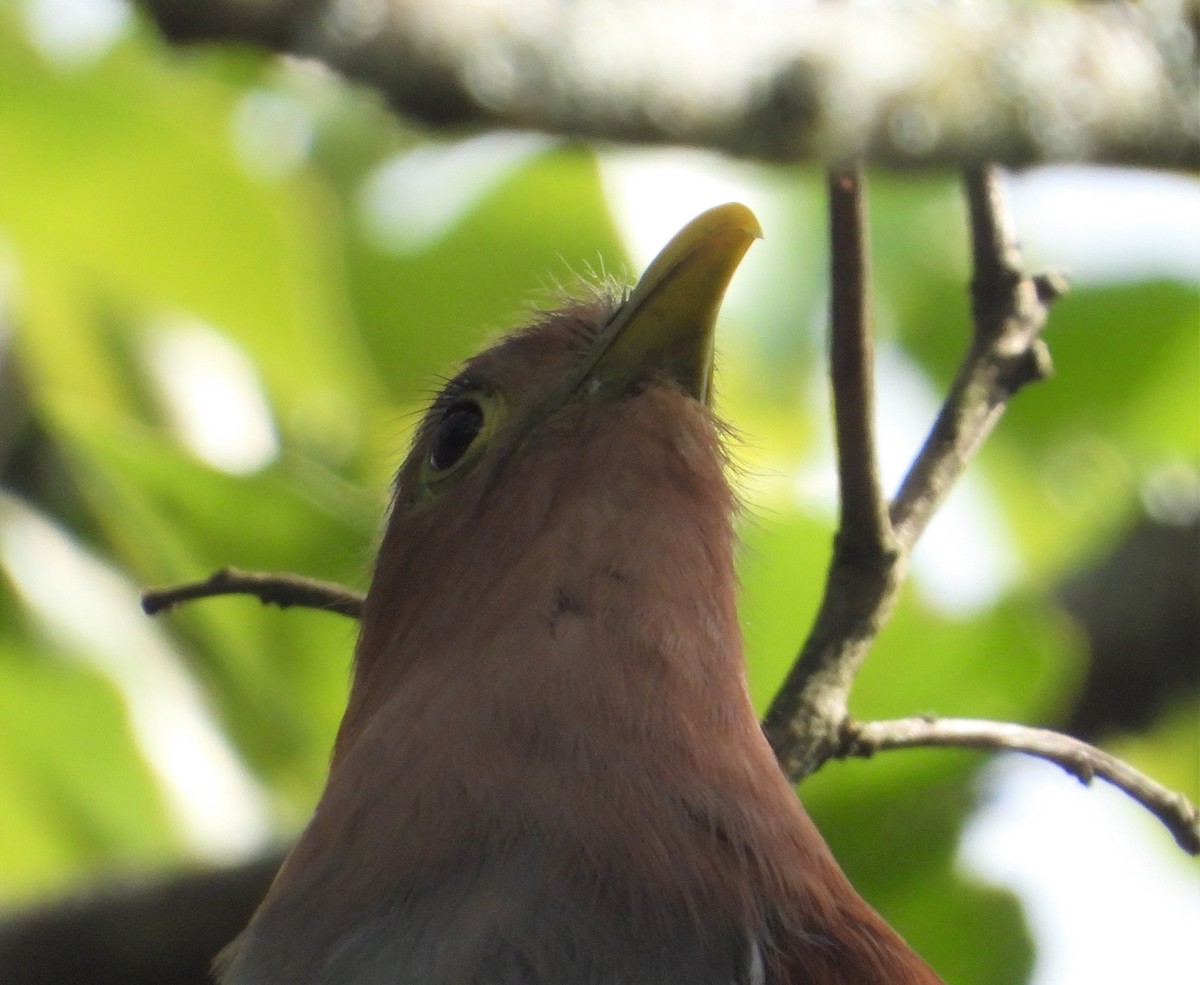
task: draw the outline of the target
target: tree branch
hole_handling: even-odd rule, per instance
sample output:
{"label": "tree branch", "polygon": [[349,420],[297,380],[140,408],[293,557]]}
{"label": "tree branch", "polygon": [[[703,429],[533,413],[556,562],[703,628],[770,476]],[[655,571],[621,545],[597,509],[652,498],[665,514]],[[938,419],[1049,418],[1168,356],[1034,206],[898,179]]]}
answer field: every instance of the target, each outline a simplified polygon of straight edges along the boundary
{"label": "tree branch", "polygon": [[1184,797],[1167,789],[1121,760],[1089,744],[1062,733],[1010,723],[970,719],[948,719],[918,717],[861,723],[847,719],[842,726],[841,743],[832,755],[837,758],[857,757],[868,758],[880,750],[928,747],[960,747],[1021,752],[1053,762],[1088,786],[1095,777],[1102,778],[1128,795],[1160,819],[1183,849],[1193,855],[1200,854],[1200,811]]}
{"label": "tree branch", "polygon": [[1052,302],[1065,291],[1065,283],[1055,273],[1032,277],[1023,272],[999,170],[991,165],[968,171],[965,176],[974,264],[972,287],[974,337],[936,422],[893,502],[890,513],[900,548],[908,552],[1003,413],[1008,401],[1024,385],[1044,378],[1052,371],[1049,351],[1040,337]]}
{"label": "tree branch", "polygon": [[1029,277],[1023,271],[998,169],[990,166],[968,171],[966,178],[974,269],[972,287],[973,331],[971,344],[932,431],[891,506],[890,517],[875,515],[875,450],[869,422],[872,383],[866,309],[865,221],[854,176],[836,176],[830,181],[831,239],[831,357],[841,493],[841,520],[825,592],[815,623],[798,659],[764,719],[763,728],[788,776],[796,783],[830,758],[869,757],[879,750],[927,746],[958,746],[1023,752],[1051,760],[1086,783],[1100,775],[1158,816],[1185,850],[1200,855],[1200,815],[1194,805],[1104,751],[1061,733],[1014,724],[962,719],[917,718],[869,723],[853,722],[846,711],[851,684],[872,642],[894,605],[909,554],[929,520],[1003,412],[1009,399],[1025,384],[1041,379],[1050,371],[1049,353],[1040,337],[1052,301],[1065,289],[1056,276]]}
{"label": "tree branch", "polygon": [[870,311],[869,262],[864,180],[861,170],[833,172],[828,179],[829,219],[831,250],[830,291],[830,360],[840,494],[841,528],[845,549],[856,554],[876,555],[891,553],[892,532],[879,474],[874,433],[874,355]]}
{"label": "tree branch", "polygon": [[897,552],[878,473],[873,424],[873,345],[869,314],[868,237],[861,171],[833,173],[828,181],[830,240],[830,362],[839,480],[840,522],[822,601],[812,629],[797,660],[763,720],[763,728],[785,772],[796,782],[819,767],[835,749],[854,678],[895,601],[905,559]]}
{"label": "tree branch", "polygon": [[659,0],[654,4],[596,0],[139,0],[169,38],[179,41],[235,39],[321,60],[347,76],[378,88],[404,114],[430,124],[522,127],[592,139],[695,145],[768,160],[868,161],[900,168],[996,160],[1009,164],[1083,160],[1187,167],[1200,162],[1200,123],[1195,88],[1195,37],[1183,7],[1116,2],[1074,5],[981,2],[883,8],[878,5],[774,5],[752,13],[732,0]]}
{"label": "tree branch", "polygon": [[[1031,278],[1022,272],[998,170],[989,165],[966,175],[974,262],[972,342],[933,429],[890,508],[891,528],[881,528],[859,507],[844,508],[825,591],[814,625],[796,662],[764,718],[764,730],[786,773],[797,783],[834,755],[847,714],[847,700],[853,680],[873,641],[894,606],[910,553],[921,531],[1005,409],[1008,399],[1023,385],[1049,372],[1049,355],[1039,336],[1059,284],[1051,278]],[[865,237],[863,216],[846,209],[834,212],[831,199],[831,215],[857,227],[857,233],[833,236],[832,296],[847,288],[838,275],[862,261],[853,254]],[[851,420],[871,401],[863,396],[845,393],[834,400],[840,457],[844,433],[857,433],[859,440],[874,440]],[[856,355],[859,367],[855,373],[836,372],[834,387],[871,387],[865,348]],[[841,495],[863,496],[855,491],[854,466],[839,463],[844,486]],[[832,321],[834,353],[848,343],[836,341],[843,332],[860,331]],[[888,536],[869,549],[872,534],[853,529],[849,524],[863,524]],[[873,463],[874,448],[846,447]],[[858,286],[862,308],[866,307],[865,276]]]}
{"label": "tree branch", "polygon": [[154,615],[182,603],[210,597],[241,594],[255,596],[264,604],[274,604],[282,608],[294,606],[318,609],[357,619],[361,617],[363,596],[341,585],[289,574],[248,572],[225,566],[203,581],[143,591],[142,606],[146,615]]}

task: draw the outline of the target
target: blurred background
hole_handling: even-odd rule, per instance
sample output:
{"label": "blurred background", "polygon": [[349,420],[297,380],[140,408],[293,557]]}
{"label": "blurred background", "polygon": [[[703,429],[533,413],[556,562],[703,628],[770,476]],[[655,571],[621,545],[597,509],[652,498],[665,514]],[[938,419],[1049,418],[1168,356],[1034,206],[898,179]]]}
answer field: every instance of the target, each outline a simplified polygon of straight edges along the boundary
{"label": "blurred background", "polygon": [[[766,168],[693,152],[587,146],[529,133],[431,134],[406,127],[372,94],[313,64],[232,46],[175,50],[117,0],[0,0],[0,980],[9,981],[30,913],[119,881],[125,894],[187,874],[233,873],[289,843],[318,797],[346,689],[356,627],[341,616],[263,608],[249,598],[202,601],[152,621],[140,614],[139,588],[202,578],[221,565],[296,572],[364,588],[392,474],[438,375],[581,279],[631,279],[683,221],[712,204],[740,198],[757,211],[767,233],[736,276],[719,336],[718,409],[734,426],[742,515],[742,608],[754,698],[764,709],[806,634],[828,558],[835,500],[823,356],[826,251],[822,172],[814,168]],[[1194,175],[1055,168],[1013,175],[1010,190],[1028,266],[1064,270],[1074,287],[1054,309],[1047,335],[1058,375],[1021,393],[920,546],[910,586],[857,683],[851,707],[862,718],[938,712],[1069,728],[1196,800],[1200,791],[1200,183]],[[804,784],[801,794],[855,885],[956,985],[1180,980],[1196,963],[1200,870],[1151,817],[1110,789],[1086,788],[1045,764],[946,751],[888,753],[868,762],[832,763]],[[871,185],[882,453],[891,488],[920,445],[968,339],[966,216],[954,174],[876,175]],[[87,942],[57,936],[57,948],[86,954]]]}

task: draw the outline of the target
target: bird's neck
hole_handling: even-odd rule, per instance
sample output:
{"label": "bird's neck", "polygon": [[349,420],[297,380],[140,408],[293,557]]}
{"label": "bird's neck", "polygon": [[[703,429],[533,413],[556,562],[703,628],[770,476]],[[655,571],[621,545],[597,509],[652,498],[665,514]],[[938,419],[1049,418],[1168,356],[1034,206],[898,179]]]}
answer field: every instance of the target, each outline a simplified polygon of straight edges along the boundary
{"label": "bird's neck", "polygon": [[[453,920],[493,892],[514,909],[563,923],[567,935],[604,912],[638,914],[640,934],[683,941],[769,940],[812,951],[813,968],[834,954],[827,977],[799,978],[828,985],[925,985],[923,966],[850,887],[775,764],[746,693],[733,573],[732,498],[707,410],[666,395],[645,394],[606,409],[623,421],[564,420],[577,454],[565,460],[552,440],[524,448],[519,487],[495,475],[482,493],[449,509],[398,510],[388,528],[364,614],[354,683],[322,805],[297,849],[295,870],[324,881],[333,897],[355,885],[364,910],[343,920],[402,920],[387,908],[397,885],[436,887],[418,902],[427,919]],[[284,870],[278,894],[308,895]],[[693,414],[690,426],[663,428],[664,415]],[[353,817],[353,826],[333,828],[336,817]],[[475,879],[469,898],[456,880]],[[785,970],[768,981],[794,985]],[[805,914],[804,925],[790,923],[789,912]]]}
{"label": "bird's neck", "polygon": [[[543,693],[562,703],[564,722],[594,700],[619,702],[633,716],[648,704],[686,707],[689,716],[726,715],[731,698],[743,702],[743,661],[736,611],[732,524],[733,498],[724,476],[722,455],[707,409],[675,393],[652,392],[604,407],[605,420],[595,412],[565,415],[558,425],[569,437],[572,456],[561,455],[562,436],[552,434],[523,448],[505,473],[483,477],[455,503],[395,512],[387,529],[365,608],[352,694],[338,745],[341,751],[385,699],[419,681],[469,681],[481,686],[470,705],[511,696],[525,708]],[[505,481],[519,472],[521,483]]]}

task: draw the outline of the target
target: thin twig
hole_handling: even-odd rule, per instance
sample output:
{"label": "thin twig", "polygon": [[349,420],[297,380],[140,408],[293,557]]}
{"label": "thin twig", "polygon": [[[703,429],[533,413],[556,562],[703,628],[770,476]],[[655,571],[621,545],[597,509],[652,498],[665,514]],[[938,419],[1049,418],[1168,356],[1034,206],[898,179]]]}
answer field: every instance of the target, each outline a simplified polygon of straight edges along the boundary
{"label": "thin twig", "polygon": [[890,550],[891,529],[879,474],[874,433],[874,357],[870,310],[870,277],[865,200],[865,182],[860,169],[830,173],[828,181],[830,248],[830,361],[840,495],[840,537],[846,550],[876,554]]}
{"label": "thin twig", "polygon": [[840,493],[840,522],[822,601],[811,632],[796,662],[764,718],[763,728],[785,772],[797,782],[827,759],[835,745],[854,678],[895,599],[903,560],[896,550],[878,471],[873,424],[873,345],[870,318],[868,227],[865,212],[865,180],[860,169],[833,172],[828,181],[830,244],[830,361]]}
{"label": "thin twig", "polygon": [[[971,228],[971,244],[974,276],[973,289],[978,300],[980,290],[989,287],[997,292],[997,300],[1003,301],[1003,292],[1009,279],[1016,280],[1021,277],[1021,257],[1016,242],[1016,234],[1011,212],[1008,206],[1001,177],[994,164],[968,170],[964,175],[964,190],[968,205],[968,216]],[[981,327],[977,318],[976,331]]]}
{"label": "thin twig", "polygon": [[1096,777],[1102,778],[1125,793],[1160,819],[1183,849],[1194,855],[1200,854],[1200,812],[1187,798],[1164,787],[1123,761],[1081,740],[1050,730],[988,720],[918,717],[863,723],[847,720],[842,727],[842,744],[834,754],[837,758],[856,757],[868,758],[880,750],[931,747],[960,747],[1021,752],[1053,762],[1087,785]]}
{"label": "thin twig", "polygon": [[282,608],[294,606],[317,609],[357,619],[361,617],[363,596],[341,585],[289,574],[249,572],[227,567],[216,571],[207,580],[145,591],[142,597],[142,606],[147,615],[153,615],[183,603],[205,598],[238,594],[255,596],[264,604],[274,604]]}
{"label": "thin twig", "polygon": [[890,513],[897,540],[902,549],[908,552],[1003,413],[1009,400],[1024,385],[1045,378],[1051,371],[1050,353],[1040,338],[1052,301],[1065,290],[1065,284],[1056,275],[1029,276],[1023,272],[998,167],[988,165],[965,174],[974,264],[972,287],[973,340],[934,426],[894,499]]}

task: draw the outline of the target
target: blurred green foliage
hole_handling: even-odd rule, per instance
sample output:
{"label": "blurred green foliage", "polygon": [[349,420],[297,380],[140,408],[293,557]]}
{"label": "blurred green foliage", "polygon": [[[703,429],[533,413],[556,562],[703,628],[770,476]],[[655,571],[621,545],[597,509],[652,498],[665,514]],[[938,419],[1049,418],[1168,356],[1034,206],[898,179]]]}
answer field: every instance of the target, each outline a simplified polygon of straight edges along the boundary
{"label": "blurred green foliage", "polygon": [[[138,25],[95,60],[63,67],[36,50],[12,6],[0,7],[0,471],[0,527],[31,509],[132,586],[196,579],[222,565],[298,572],[363,587],[389,486],[416,412],[435,381],[570,270],[628,268],[593,150],[549,142],[491,181],[424,240],[382,244],[365,210],[365,191],[390,159],[434,145],[390,116],[376,98],[313,69],[242,51],[172,50]],[[1055,309],[1049,338],[1061,375],[1019,397],[976,468],[1017,564],[1002,598],[968,617],[949,614],[910,590],[858,683],[853,708],[863,717],[935,712],[1054,724],[1067,712],[1084,664],[1078,636],[1049,593],[1071,568],[1103,553],[1135,515],[1141,484],[1160,465],[1200,458],[1197,285],[1147,282],[1076,290]],[[9,541],[0,544],[0,902],[19,902],[123,868],[170,865],[199,851],[183,832],[132,724],[131,698],[31,594]],[[721,410],[745,435],[736,452],[745,469],[744,607],[753,694],[761,708],[785,672],[817,603],[832,530],[829,511],[796,494],[793,480],[826,442],[822,402],[804,395],[818,376],[822,347],[808,327],[822,300],[818,174],[764,169],[758,178],[785,205],[768,231],[774,272],[728,320]],[[875,762],[829,766],[804,786],[805,799],[857,886],[959,985],[1019,981],[1031,962],[1019,909],[1008,896],[964,881],[952,866],[957,836],[972,807],[980,757],[947,753],[894,754]],[[245,769],[261,784],[274,831],[294,832],[318,795],[348,676],[354,627],[337,617],[265,609],[246,599],[189,605],[159,625]],[[948,382],[966,341],[966,235],[953,179],[879,180],[872,193],[881,332],[939,387]],[[202,460],[180,433],[152,366],[155,342],[177,326],[208,326],[248,358],[264,392],[278,447],[256,467],[229,472]],[[1194,703],[1124,747],[1140,766],[1184,784],[1195,778]],[[294,155],[252,130],[262,105],[298,114],[301,135]]]}

